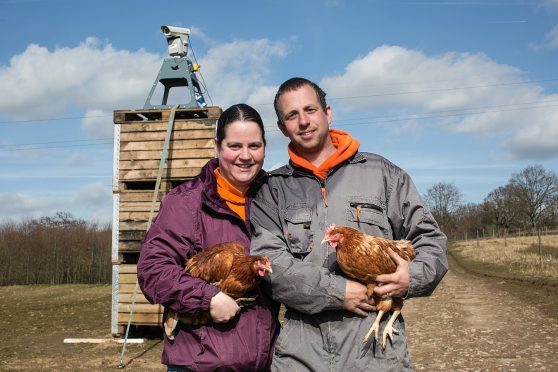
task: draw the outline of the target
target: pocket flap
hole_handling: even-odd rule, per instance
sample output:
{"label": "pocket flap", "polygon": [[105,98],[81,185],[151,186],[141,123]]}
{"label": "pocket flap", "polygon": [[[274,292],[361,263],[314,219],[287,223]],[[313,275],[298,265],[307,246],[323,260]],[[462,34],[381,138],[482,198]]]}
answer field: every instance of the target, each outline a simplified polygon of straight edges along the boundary
{"label": "pocket flap", "polygon": [[298,205],[296,206],[290,207],[285,210],[285,219],[290,222],[295,224],[302,223],[306,223],[311,221],[311,210],[308,206]]}

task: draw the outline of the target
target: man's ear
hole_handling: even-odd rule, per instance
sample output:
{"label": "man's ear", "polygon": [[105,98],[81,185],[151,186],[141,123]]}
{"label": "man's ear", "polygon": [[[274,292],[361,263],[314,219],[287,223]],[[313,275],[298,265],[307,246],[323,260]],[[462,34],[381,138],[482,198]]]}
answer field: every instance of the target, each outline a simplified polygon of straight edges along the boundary
{"label": "man's ear", "polygon": [[333,120],[333,112],[330,106],[328,104],[326,107],[326,115],[328,123],[328,125],[332,125],[331,124]]}
{"label": "man's ear", "polygon": [[284,124],[282,121],[278,120],[277,123],[278,126],[281,131],[285,137],[289,137]]}

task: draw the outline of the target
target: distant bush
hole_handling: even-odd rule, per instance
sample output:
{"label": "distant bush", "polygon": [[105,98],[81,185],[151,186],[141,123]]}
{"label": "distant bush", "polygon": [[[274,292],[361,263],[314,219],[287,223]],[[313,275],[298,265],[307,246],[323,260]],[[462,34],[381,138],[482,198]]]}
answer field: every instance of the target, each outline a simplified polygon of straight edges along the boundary
{"label": "distant bush", "polygon": [[0,225],[0,285],[49,284],[110,283],[111,279],[111,228],[109,224],[101,225],[74,218],[69,212],[58,212],[54,216],[28,220],[20,222],[7,222]]}

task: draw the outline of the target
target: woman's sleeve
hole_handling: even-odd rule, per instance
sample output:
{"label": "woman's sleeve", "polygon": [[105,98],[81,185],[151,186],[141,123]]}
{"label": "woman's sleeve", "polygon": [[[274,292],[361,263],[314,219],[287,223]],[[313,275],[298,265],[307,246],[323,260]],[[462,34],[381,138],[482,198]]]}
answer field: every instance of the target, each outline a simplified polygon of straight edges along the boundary
{"label": "woman's sleeve", "polygon": [[177,194],[169,194],[162,199],[159,213],[148,231],[142,244],[137,268],[138,280],[141,289],[146,298],[152,303],[160,304],[179,313],[185,313],[191,315],[208,310],[211,298],[219,292],[218,288],[200,279],[192,277],[184,272],[185,261],[195,253],[199,220],[197,216],[200,208],[189,205],[184,205],[184,199]]}

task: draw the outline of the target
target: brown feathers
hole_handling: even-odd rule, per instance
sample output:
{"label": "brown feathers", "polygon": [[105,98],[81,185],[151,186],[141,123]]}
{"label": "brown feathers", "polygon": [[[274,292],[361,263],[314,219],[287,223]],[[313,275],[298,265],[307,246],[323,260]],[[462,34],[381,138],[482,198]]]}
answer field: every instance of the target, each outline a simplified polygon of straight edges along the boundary
{"label": "brown feathers", "polygon": [[377,286],[376,277],[381,274],[390,274],[395,272],[397,268],[396,264],[390,256],[388,252],[389,247],[402,258],[408,261],[414,260],[416,254],[411,242],[407,240],[396,241],[365,234],[353,228],[333,225],[327,230],[322,242],[328,242],[330,246],[336,249],[337,264],[346,275],[367,285],[369,296],[373,298],[379,312],[373,325],[364,338],[363,342],[367,341],[373,331],[377,340],[380,321],[384,313],[393,308],[394,312],[384,329],[382,346],[386,348],[387,338],[392,338],[397,331],[392,325],[399,314],[403,305],[403,299],[384,296],[380,298],[374,294],[373,290]]}
{"label": "brown feathers", "polygon": [[[267,272],[271,272],[271,262],[266,256],[250,256],[245,253],[244,246],[237,242],[226,242],[215,245],[196,254],[187,261],[184,271],[194,277],[199,278],[218,287],[224,293],[239,301],[254,301],[254,299],[241,299],[245,294],[256,288],[260,280]],[[202,324],[210,320],[209,311],[196,317],[178,315],[169,309],[165,324],[165,332],[170,339],[174,339],[174,331],[178,319],[188,324]]]}

